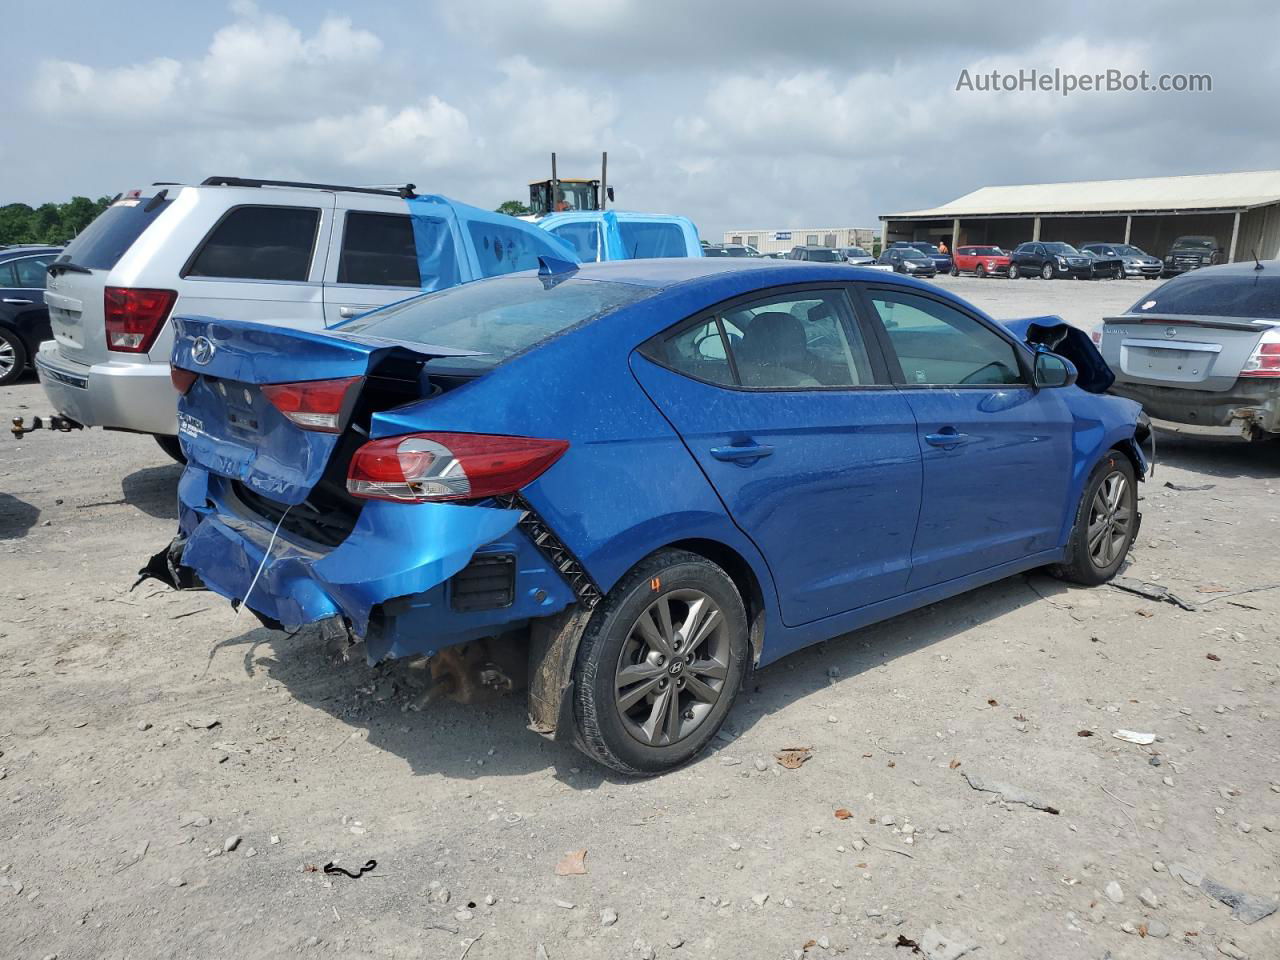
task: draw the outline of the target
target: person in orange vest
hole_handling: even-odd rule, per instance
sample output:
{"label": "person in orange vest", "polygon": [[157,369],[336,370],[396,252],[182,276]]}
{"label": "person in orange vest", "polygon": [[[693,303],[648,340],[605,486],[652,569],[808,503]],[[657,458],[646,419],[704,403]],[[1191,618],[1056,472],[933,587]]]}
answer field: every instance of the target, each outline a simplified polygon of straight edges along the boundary
{"label": "person in orange vest", "polygon": [[939,244],[939,250],[941,254],[945,255],[949,255],[949,250],[948,245],[945,239],[942,239]]}

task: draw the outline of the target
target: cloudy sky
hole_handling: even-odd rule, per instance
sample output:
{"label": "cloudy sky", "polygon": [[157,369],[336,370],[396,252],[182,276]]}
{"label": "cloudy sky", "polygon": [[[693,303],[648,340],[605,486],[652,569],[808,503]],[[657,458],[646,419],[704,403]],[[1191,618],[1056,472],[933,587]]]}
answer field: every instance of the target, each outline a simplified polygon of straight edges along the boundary
{"label": "cloudy sky", "polygon": [[[406,182],[486,207],[526,195],[528,180],[548,175],[550,150],[558,151],[561,175],[593,175],[606,148],[620,207],[690,215],[708,237],[730,227],[875,224],[877,213],[931,206],[985,184],[1280,168],[1280,8],[1269,2],[1094,2],[1063,4],[862,3],[851,0],[528,0],[441,0],[240,0],[200,3],[151,0],[0,0],[5,39],[0,75],[6,105],[0,131],[0,203],[110,194],[157,180],[193,181],[213,173],[356,183]],[[1212,93],[984,93],[955,90],[961,72],[1076,71],[1212,74]]]}

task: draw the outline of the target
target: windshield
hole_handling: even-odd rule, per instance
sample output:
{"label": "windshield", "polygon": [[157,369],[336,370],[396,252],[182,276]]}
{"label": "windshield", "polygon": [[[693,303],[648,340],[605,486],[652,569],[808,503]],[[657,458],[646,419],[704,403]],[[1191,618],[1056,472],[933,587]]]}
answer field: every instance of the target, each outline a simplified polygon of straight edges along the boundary
{"label": "windshield", "polygon": [[843,258],[837,251],[830,249],[810,249],[805,256],[806,260],[817,262],[842,262]]}
{"label": "windshield", "polygon": [[1280,276],[1266,276],[1266,271],[1230,276],[1199,276],[1191,275],[1170,280],[1130,309],[1131,314],[1162,314],[1280,320]]}
{"label": "windshield", "polygon": [[1054,254],[1070,256],[1071,255],[1079,255],[1079,252],[1072,246],[1065,243],[1046,243],[1044,245],[1047,251]]}
{"label": "windshield", "polygon": [[901,248],[900,251],[904,259],[919,261],[927,261],[932,262],[931,258],[924,253],[914,248]]}
{"label": "windshield", "polygon": [[361,335],[408,343],[477,351],[484,356],[448,359],[448,366],[485,370],[566,329],[652,295],[655,289],[629,284],[570,279],[548,286],[538,277],[523,276],[493,278],[410,299],[364,315],[334,328],[336,333]]}
{"label": "windshield", "polygon": [[937,247],[928,243],[919,243],[913,245],[915,249],[928,256],[941,255]]}
{"label": "windshield", "polygon": [[1146,257],[1147,255],[1144,251],[1131,245],[1121,244],[1117,244],[1110,248],[1114,251],[1116,255],[1123,256],[1129,256]]}
{"label": "windshield", "polygon": [[1174,244],[1174,248],[1204,250],[1214,250],[1215,242],[1213,238],[1201,237],[1184,237],[1176,240]]}
{"label": "windshield", "polygon": [[845,249],[845,255],[849,257],[866,257],[870,255],[862,248],[858,247],[851,247]]}
{"label": "windshield", "polygon": [[730,246],[725,248],[725,249],[729,257],[748,257],[752,255],[746,247],[740,246]]}

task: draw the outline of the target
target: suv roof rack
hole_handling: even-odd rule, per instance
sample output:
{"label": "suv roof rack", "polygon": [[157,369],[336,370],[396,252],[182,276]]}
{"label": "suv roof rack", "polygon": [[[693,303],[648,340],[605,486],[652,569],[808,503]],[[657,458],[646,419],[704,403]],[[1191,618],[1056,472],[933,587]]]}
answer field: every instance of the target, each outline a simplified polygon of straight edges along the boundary
{"label": "suv roof rack", "polygon": [[398,188],[382,188],[264,179],[257,179],[228,176],[211,176],[202,181],[201,185],[218,186],[259,187],[268,186],[339,191],[378,195],[397,196],[403,199],[416,197],[416,185],[410,183]]}

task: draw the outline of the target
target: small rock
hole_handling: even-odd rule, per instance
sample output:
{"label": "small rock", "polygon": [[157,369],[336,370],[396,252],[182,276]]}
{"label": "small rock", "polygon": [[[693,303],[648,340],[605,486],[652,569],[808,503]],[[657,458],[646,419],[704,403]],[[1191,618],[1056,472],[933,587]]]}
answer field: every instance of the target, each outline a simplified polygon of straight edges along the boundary
{"label": "small rock", "polygon": [[1165,871],[1165,865],[1163,861],[1157,860],[1152,862],[1152,867],[1153,871],[1158,873]]}
{"label": "small rock", "polygon": [[278,835],[270,835],[269,842],[273,845],[277,844],[281,841]]}
{"label": "small rock", "polygon": [[471,920],[474,915],[473,910],[463,907],[456,910],[454,915],[456,920],[463,921]]}
{"label": "small rock", "polygon": [[1143,888],[1138,894],[1139,901],[1145,906],[1154,910],[1159,908],[1160,904],[1158,896],[1149,888]]}
{"label": "small rock", "polygon": [[1152,918],[1147,921],[1147,935],[1152,938],[1161,939],[1168,937],[1170,929],[1167,923],[1157,918]]}
{"label": "small rock", "polygon": [[496,904],[497,900],[496,896],[490,893],[485,895],[484,899],[484,903],[488,906],[492,906]]}
{"label": "small rock", "polygon": [[769,898],[769,893],[759,893],[752,895],[751,900],[758,907],[763,907]]}
{"label": "small rock", "polygon": [[1168,776],[1162,777],[1162,782],[1167,786],[1172,787],[1174,784],[1173,778]]}
{"label": "small rock", "polygon": [[214,717],[193,717],[191,718],[186,718],[185,722],[187,726],[193,729],[211,729],[220,724],[220,720]]}
{"label": "small rock", "polygon": [[762,757],[756,756],[753,761],[753,765],[758,772],[765,772],[768,768],[767,762]]}
{"label": "small rock", "polygon": [[671,949],[677,949],[684,945],[684,938],[678,935],[672,935],[666,940],[667,946]]}
{"label": "small rock", "polygon": [[1232,942],[1228,940],[1222,940],[1217,943],[1217,948],[1220,953],[1234,960],[1248,960],[1248,955]]}
{"label": "small rock", "polygon": [[827,720],[830,723],[838,723],[838,718],[834,715],[828,715]]}
{"label": "small rock", "polygon": [[170,887],[177,888],[187,885],[185,879],[178,877],[170,877],[167,882]]}
{"label": "small rock", "polygon": [[451,897],[451,892],[448,887],[440,886],[432,890],[429,899],[433,902],[440,904],[447,904]]}
{"label": "small rock", "polygon": [[606,927],[611,926],[617,922],[618,918],[616,911],[610,908],[605,908],[600,915],[600,921],[601,925]]}
{"label": "small rock", "polygon": [[553,901],[554,905],[562,909],[571,910],[575,908],[576,904],[565,900],[557,899]]}
{"label": "small rock", "polygon": [[250,847],[246,849],[244,856],[247,858],[256,856],[257,852],[254,847]]}
{"label": "small rock", "polygon": [[879,909],[874,907],[869,907],[864,910],[866,917],[871,918],[878,918],[883,916],[883,912]]}
{"label": "small rock", "polygon": [[637,953],[641,960],[654,960],[655,954],[654,949],[650,944],[638,939],[633,942],[633,948]]}
{"label": "small rock", "polygon": [[865,841],[861,839],[856,839],[851,842],[851,845],[855,851],[859,852],[863,851],[866,847]]}
{"label": "small rock", "polygon": [[1243,822],[1238,823],[1237,826],[1241,833],[1249,834],[1252,830],[1252,826],[1250,823],[1241,821]]}
{"label": "small rock", "polygon": [[227,837],[223,844],[223,852],[228,853],[233,851],[237,848],[241,841],[241,838],[238,834]]}
{"label": "small rock", "polygon": [[1125,921],[1120,926],[1121,931],[1127,934],[1137,934],[1137,928],[1131,921]]}
{"label": "small rock", "polygon": [[729,843],[729,849],[732,851],[740,851],[742,848],[739,842],[734,841]]}
{"label": "small rock", "polygon": [[136,726],[139,731],[146,731],[152,728],[152,724],[145,720],[139,720]]}
{"label": "small rock", "polygon": [[1104,892],[1107,898],[1112,902],[1118,904],[1124,902],[1125,898],[1124,892],[1121,886],[1118,882],[1113,880],[1106,885]]}
{"label": "small rock", "polygon": [[1214,713],[1220,715],[1225,713],[1227,708],[1223,705],[1218,705],[1214,707]]}
{"label": "small rock", "polygon": [[951,826],[944,824],[939,824],[935,829],[940,833],[946,834],[951,832]]}

